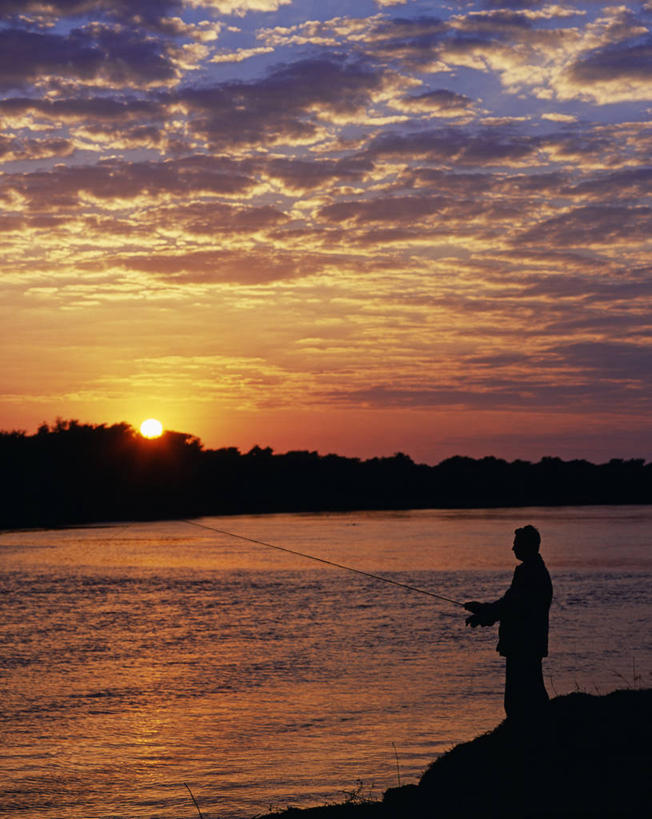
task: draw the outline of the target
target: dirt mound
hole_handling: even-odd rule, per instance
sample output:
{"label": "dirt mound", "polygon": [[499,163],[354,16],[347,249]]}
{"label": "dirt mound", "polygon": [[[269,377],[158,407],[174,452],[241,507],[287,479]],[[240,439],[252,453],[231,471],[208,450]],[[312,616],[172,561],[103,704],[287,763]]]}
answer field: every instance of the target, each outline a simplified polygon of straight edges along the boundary
{"label": "dirt mound", "polygon": [[348,803],[301,810],[293,809],[270,815],[277,818],[295,816],[304,819],[466,819],[568,819],[583,817],[598,819],[638,819],[652,815],[652,750],[650,744],[650,730],[652,726],[652,690],[620,690],[604,696],[575,693],[551,700],[544,722],[534,731],[516,732],[505,721],[491,732],[456,746],[436,760],[425,772],[419,784],[389,789],[381,802]]}
{"label": "dirt mound", "polygon": [[533,732],[514,732],[505,721],[492,732],[457,746],[433,763],[424,774],[418,786],[390,790],[385,794],[384,805],[391,816],[484,817],[641,817],[652,814],[651,786],[652,758],[650,731],[652,724],[652,690],[625,690],[603,696],[575,693],[552,700],[544,723]]}

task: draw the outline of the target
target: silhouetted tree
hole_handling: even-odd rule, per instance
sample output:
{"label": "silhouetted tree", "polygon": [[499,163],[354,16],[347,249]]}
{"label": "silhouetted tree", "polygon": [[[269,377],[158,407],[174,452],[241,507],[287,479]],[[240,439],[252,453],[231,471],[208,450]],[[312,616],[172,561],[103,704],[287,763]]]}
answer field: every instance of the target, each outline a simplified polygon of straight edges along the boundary
{"label": "silhouetted tree", "polygon": [[206,451],[197,437],[185,433],[168,431],[156,439],[145,439],[127,423],[93,425],[57,418],[53,424],[42,422],[34,436],[20,430],[0,432],[0,460],[3,483],[0,511],[0,528],[59,525],[105,521],[183,517],[204,514],[228,514],[249,512],[468,507],[652,502],[652,466],[641,459],[615,459],[598,466],[583,460],[564,461],[557,457],[544,457],[537,463],[521,460],[510,462],[491,456],[477,459],[455,455],[434,466],[416,463],[405,453],[363,460],[305,450],[277,454],[269,447],[256,446],[243,454],[235,446]]}

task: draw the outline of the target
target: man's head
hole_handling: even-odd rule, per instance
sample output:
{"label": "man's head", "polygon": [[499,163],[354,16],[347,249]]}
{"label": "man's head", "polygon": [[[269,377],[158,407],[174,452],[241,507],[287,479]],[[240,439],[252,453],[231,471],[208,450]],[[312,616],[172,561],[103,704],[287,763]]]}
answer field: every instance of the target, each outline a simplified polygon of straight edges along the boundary
{"label": "man's head", "polygon": [[527,525],[516,529],[513,546],[513,551],[515,556],[518,560],[523,561],[530,559],[538,554],[541,540],[539,532],[533,525]]}

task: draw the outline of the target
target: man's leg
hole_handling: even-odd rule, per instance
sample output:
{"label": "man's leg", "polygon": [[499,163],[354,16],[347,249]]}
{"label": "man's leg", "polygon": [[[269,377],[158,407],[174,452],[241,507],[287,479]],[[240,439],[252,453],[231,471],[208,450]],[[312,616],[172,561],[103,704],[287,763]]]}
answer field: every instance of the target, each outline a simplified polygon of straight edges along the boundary
{"label": "man's leg", "polygon": [[535,720],[545,708],[549,700],[543,679],[541,658],[535,657],[510,656],[506,657],[506,672],[504,705],[506,714],[508,718],[522,723]]}

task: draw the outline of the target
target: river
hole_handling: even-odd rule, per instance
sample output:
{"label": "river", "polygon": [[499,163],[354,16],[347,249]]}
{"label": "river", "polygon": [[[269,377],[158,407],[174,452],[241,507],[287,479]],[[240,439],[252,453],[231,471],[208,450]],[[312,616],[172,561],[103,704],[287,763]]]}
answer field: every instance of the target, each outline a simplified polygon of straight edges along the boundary
{"label": "river", "polygon": [[[495,653],[496,629],[468,629],[460,607],[365,577],[177,521],[0,534],[0,676],[2,683],[0,770],[0,816],[23,819],[172,819],[197,815],[184,783],[188,783],[206,819],[240,819],[287,805],[307,806],[345,798],[345,792],[379,798],[386,787],[416,781],[426,765],[452,745],[492,728],[502,719],[503,660]],[[593,693],[652,684],[651,506],[249,515],[201,519],[202,523],[376,573],[459,600],[497,598],[509,584],[514,566],[511,545],[514,527],[531,523],[541,528],[542,550],[556,589],[551,615],[550,657],[544,661],[545,680],[551,696],[579,689]]]}

